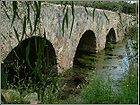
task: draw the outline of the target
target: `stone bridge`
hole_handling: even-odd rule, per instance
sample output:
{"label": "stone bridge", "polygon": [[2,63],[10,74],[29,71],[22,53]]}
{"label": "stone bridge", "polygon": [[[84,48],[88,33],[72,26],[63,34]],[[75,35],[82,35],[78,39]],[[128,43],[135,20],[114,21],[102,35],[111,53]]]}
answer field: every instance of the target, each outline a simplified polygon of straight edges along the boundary
{"label": "stone bridge", "polygon": [[[42,3],[41,16],[41,22],[40,24],[41,28],[41,32],[34,35],[32,36],[38,36],[43,37],[44,33],[44,28],[45,30],[45,35],[51,46],[54,50],[50,51],[50,55],[51,54],[55,53],[58,71],[61,72],[68,69],[73,66],[73,61],[77,50],[83,50],[93,52],[98,52],[104,49],[106,44],[107,38],[108,35],[112,35],[115,42],[121,41],[123,38],[127,30],[127,28],[133,24],[133,17],[129,15],[121,13],[98,9],[95,9],[94,15],[93,17],[93,13],[94,9],[89,7],[88,7],[86,12],[85,9],[83,6],[75,6],[74,9],[74,23],[71,36],[70,35],[72,20],[71,6],[69,6],[68,13],[69,20],[68,21],[69,26],[67,29],[66,24],[64,30],[64,35],[62,35],[62,23],[64,15],[65,14],[63,10],[64,6],[52,4],[44,2]],[[2,62],[6,59],[9,53],[18,45],[18,41],[16,37],[15,33],[11,27],[10,28],[11,23],[6,16],[5,11],[4,13],[3,7],[1,11],[1,43],[1,54]],[[22,33],[22,26],[17,18],[15,22],[14,21],[14,25],[20,36]],[[30,37],[30,30],[27,26],[26,32],[27,30],[27,36],[25,37],[24,38],[23,42],[29,39]],[[9,14],[12,14],[12,6],[9,2],[9,10],[7,10]],[[19,15],[23,16],[22,15],[24,12],[21,10]],[[33,18],[32,13],[33,15],[33,11],[31,11],[31,18]]]}

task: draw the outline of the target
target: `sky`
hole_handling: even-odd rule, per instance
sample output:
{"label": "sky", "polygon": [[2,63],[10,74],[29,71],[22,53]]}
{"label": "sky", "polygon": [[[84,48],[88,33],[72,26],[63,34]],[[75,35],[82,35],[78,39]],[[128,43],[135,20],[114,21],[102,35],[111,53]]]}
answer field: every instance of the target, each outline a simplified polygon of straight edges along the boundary
{"label": "sky", "polygon": [[131,3],[135,3],[139,0],[130,0],[127,2]]}

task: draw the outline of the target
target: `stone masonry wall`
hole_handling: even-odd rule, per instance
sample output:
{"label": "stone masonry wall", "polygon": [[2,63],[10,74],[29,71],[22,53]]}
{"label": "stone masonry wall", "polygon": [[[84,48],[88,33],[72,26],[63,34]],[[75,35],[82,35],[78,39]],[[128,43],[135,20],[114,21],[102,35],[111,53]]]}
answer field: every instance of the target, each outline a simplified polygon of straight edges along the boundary
{"label": "stone masonry wall", "polygon": [[[93,18],[93,8],[87,8],[88,12],[86,12],[84,7],[80,6],[75,6],[74,9],[74,16],[75,16],[73,28],[72,33],[70,38],[70,31],[72,22],[72,18],[71,7],[69,6],[68,12],[69,22],[68,20],[69,24],[68,30],[65,26],[64,32],[64,36],[62,36],[62,23],[64,15],[63,8],[64,10],[64,6],[52,4],[46,3],[48,2],[44,2],[42,3],[41,14],[41,25],[40,23],[41,28],[41,32],[33,36],[43,36],[44,30],[45,29],[47,38],[52,44],[55,50],[56,55],[57,57],[57,61],[58,65],[57,65],[59,72],[63,72],[64,70],[68,69],[73,66],[73,61],[77,47],[82,36],[87,30],[91,30],[95,34],[96,42],[96,51],[100,51],[105,48],[106,38],[107,34],[112,27],[115,31],[117,41],[122,40],[124,35],[124,31],[125,27],[130,25],[132,18],[130,15],[123,14],[119,15],[118,13],[110,11],[98,9],[95,10],[94,17],[94,21]],[[2,7],[1,14],[1,18],[0,22],[1,26],[1,37],[0,35],[1,41],[1,54],[2,62],[6,57],[11,50],[18,45],[18,42],[15,34],[13,30],[14,29],[10,27],[11,23],[11,20],[8,20],[5,13],[3,9],[5,7]],[[14,23],[15,28],[19,30],[18,31],[19,35],[22,35],[22,25],[19,20],[18,17]],[[10,1],[8,4],[8,10],[7,10],[10,15],[10,18],[12,18],[12,6]],[[22,16],[25,12],[24,11],[24,6],[23,8],[21,3],[19,6],[21,8],[19,16],[24,17]],[[28,25],[26,32],[27,30],[27,36],[23,38],[25,39],[30,37],[30,31],[28,27],[29,27]],[[31,17],[33,20],[33,9],[31,12]]]}

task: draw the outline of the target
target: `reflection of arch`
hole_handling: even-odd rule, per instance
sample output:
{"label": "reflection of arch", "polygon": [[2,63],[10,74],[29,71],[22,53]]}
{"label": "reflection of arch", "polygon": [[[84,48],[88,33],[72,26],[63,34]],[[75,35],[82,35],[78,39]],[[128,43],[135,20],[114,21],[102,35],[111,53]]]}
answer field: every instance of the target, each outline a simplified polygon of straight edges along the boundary
{"label": "reflection of arch", "polygon": [[[13,66],[16,66],[18,62],[19,64],[17,65],[21,66],[20,71],[20,79],[25,78],[26,78],[31,74],[32,74],[33,69],[32,71],[31,67],[28,65],[27,61],[26,56],[29,55],[29,60],[32,67],[33,68],[35,68],[35,65],[37,65],[36,61],[37,62],[39,67],[40,73],[47,73],[48,68],[50,68],[55,67],[56,70],[56,57],[55,51],[52,44],[47,40],[43,38],[39,37],[36,37],[34,36],[30,38],[23,41],[16,47],[10,52],[4,61],[4,65],[3,63],[2,68],[5,72],[6,68],[10,71],[8,72],[9,80],[11,79],[12,80],[13,74],[14,76],[16,72],[14,71]],[[28,51],[27,50],[28,45],[30,45],[30,47]],[[29,51],[29,54],[26,53]],[[10,81],[12,82],[14,81]]]}
{"label": "reflection of arch", "polygon": [[106,37],[106,45],[109,43],[116,43],[116,34],[114,29],[112,27]]}
{"label": "reflection of arch", "polygon": [[79,55],[86,53],[87,54],[92,53],[96,53],[96,38],[94,32],[90,30],[87,30],[82,36],[80,40],[77,48],[76,51],[74,59],[74,63],[75,63],[77,58],[81,56]]}

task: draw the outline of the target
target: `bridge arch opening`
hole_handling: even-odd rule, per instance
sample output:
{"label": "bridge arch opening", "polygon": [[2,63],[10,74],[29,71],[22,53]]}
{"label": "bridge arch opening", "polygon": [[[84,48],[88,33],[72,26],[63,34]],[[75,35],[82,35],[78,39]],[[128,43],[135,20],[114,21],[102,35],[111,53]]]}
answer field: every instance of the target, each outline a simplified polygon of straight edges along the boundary
{"label": "bridge arch opening", "polygon": [[114,28],[111,28],[106,37],[106,42],[105,47],[107,48],[112,44],[116,44],[116,34]]}
{"label": "bridge arch opening", "polygon": [[[53,70],[57,75],[57,69],[56,64],[57,64],[55,51],[52,44],[47,39],[39,37],[33,36],[32,38],[26,39],[16,46],[8,55],[4,61],[4,62],[2,65],[2,75],[3,77],[6,73],[8,74],[7,77],[8,82],[17,85],[17,83],[20,79],[21,81],[24,80],[26,84],[27,83],[29,82],[29,78],[33,81],[33,85],[34,84],[40,81],[39,79],[39,75],[45,74],[45,75],[50,71],[48,70]],[[2,87],[4,87],[3,85]]]}
{"label": "bridge arch opening", "polygon": [[83,56],[84,55],[88,55],[97,53],[96,52],[96,38],[94,32],[90,30],[87,30],[82,36],[77,47],[74,59],[73,64],[73,65],[77,65],[81,64],[79,58],[81,59]]}

